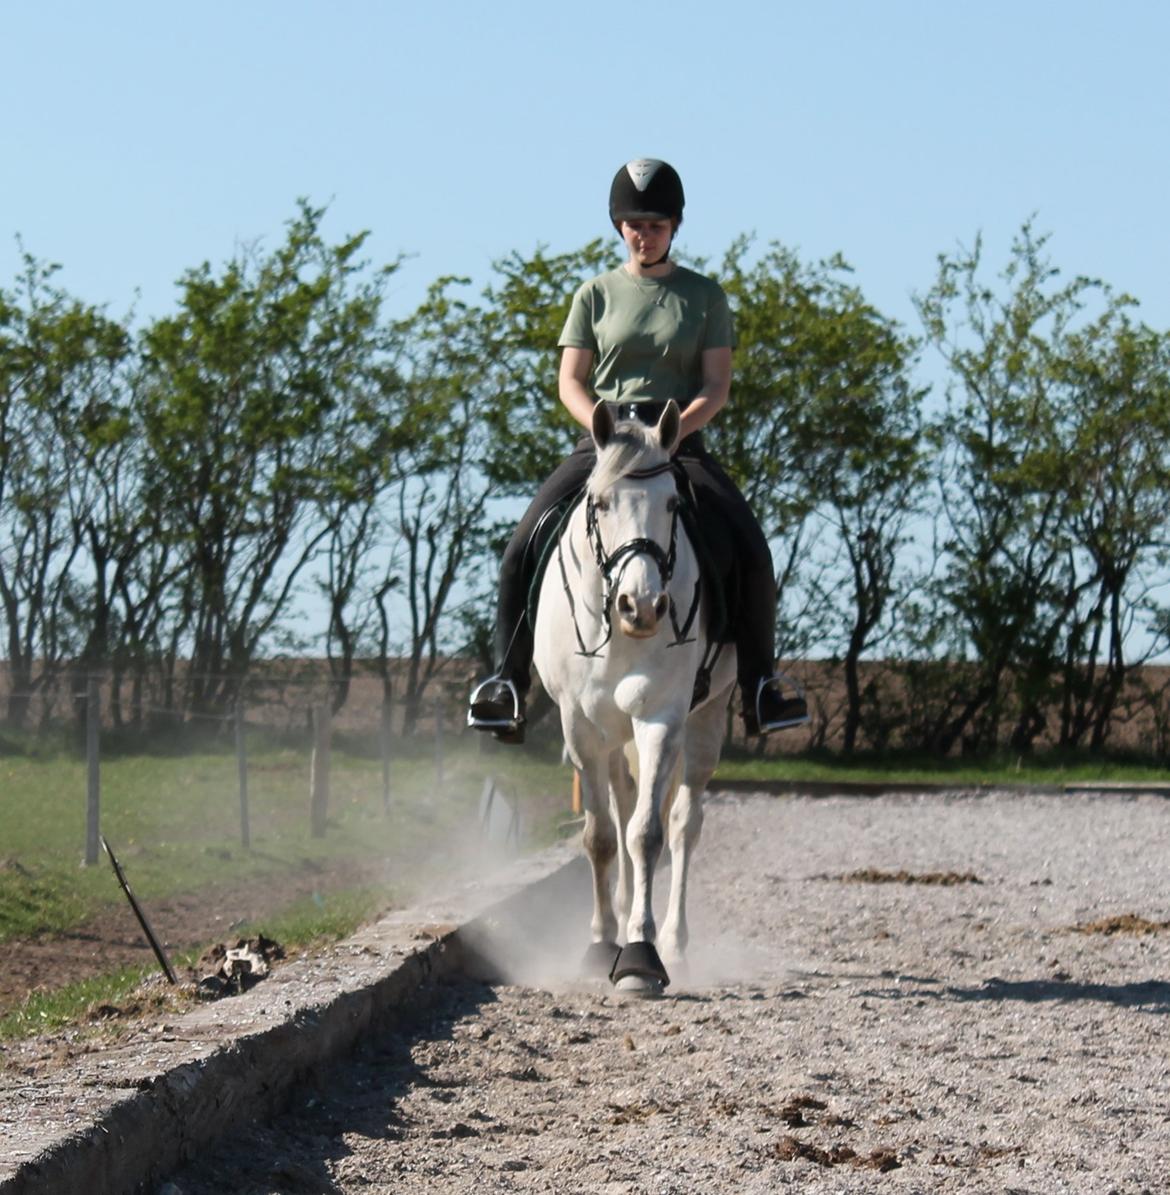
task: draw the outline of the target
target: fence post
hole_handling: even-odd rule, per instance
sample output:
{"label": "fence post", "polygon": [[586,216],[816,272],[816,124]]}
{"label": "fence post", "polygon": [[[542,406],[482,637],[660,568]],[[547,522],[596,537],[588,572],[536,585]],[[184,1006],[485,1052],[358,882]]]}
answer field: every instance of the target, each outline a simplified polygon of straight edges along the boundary
{"label": "fence post", "polygon": [[391,772],[391,750],[392,716],[393,710],[391,693],[385,691],[381,709],[380,740],[382,771],[382,797],[384,814],[388,816],[390,812]]}
{"label": "fence post", "polygon": [[243,698],[238,698],[235,704],[234,713],[235,741],[237,758],[240,810],[241,842],[244,849],[250,849],[250,827],[248,795],[247,757],[245,727],[245,714]]}
{"label": "fence post", "polygon": [[321,838],[325,837],[329,792],[329,779],[331,748],[331,709],[328,703],[321,703],[314,707],[314,741],[311,768],[311,788],[310,821],[312,838]]}
{"label": "fence post", "polygon": [[87,799],[87,823],[85,861],[86,866],[97,865],[100,843],[100,695],[98,678],[91,676],[87,681],[86,715]]}

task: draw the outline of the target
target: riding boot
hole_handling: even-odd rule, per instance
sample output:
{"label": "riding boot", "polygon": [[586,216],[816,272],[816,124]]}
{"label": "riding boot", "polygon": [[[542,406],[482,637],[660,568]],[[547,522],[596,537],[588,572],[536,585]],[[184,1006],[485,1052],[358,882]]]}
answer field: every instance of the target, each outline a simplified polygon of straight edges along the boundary
{"label": "riding boot", "polygon": [[736,644],[743,719],[747,735],[760,735],[809,721],[806,699],[797,687],[789,682],[790,693],[785,696],[784,681],[775,671],[774,650],[775,618],[775,589],[770,569],[766,571],[745,569],[740,579]]}

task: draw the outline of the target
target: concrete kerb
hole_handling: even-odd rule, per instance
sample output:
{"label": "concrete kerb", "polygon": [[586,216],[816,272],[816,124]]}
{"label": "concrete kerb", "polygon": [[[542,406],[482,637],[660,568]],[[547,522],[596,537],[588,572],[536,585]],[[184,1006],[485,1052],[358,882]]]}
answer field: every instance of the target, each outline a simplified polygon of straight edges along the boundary
{"label": "concrete kerb", "polygon": [[8,1195],[117,1195],[144,1190],[240,1122],[276,1113],[299,1081],[353,1049],[364,1035],[399,1012],[427,1006],[441,981],[469,974],[499,977],[485,944],[524,934],[535,910],[551,901],[558,887],[571,882],[580,851],[575,844],[565,844],[512,864],[501,875],[466,886],[422,906],[392,914],[322,953],[292,961],[248,993],[204,1005],[121,1046],[87,1055],[46,1079],[0,1089],[0,1194]]}

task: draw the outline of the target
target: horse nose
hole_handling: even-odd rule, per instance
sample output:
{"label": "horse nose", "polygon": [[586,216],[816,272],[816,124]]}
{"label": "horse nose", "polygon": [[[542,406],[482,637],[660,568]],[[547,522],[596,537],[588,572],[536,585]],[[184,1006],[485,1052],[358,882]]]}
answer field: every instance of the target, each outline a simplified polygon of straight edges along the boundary
{"label": "horse nose", "polygon": [[649,637],[657,633],[659,624],[669,610],[669,596],[664,590],[654,595],[643,597],[627,592],[619,593],[616,603],[616,607],[622,632],[633,637]]}

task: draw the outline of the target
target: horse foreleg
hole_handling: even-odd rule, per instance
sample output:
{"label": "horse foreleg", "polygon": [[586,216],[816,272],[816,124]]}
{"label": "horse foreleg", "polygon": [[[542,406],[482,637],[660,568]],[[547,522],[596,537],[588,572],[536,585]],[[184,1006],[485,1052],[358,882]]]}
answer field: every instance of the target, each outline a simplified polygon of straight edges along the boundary
{"label": "horse foreleg", "polygon": [[634,810],[626,830],[626,843],[630,854],[632,878],[631,906],[627,924],[627,942],[655,942],[656,932],[652,903],[653,877],[663,843],[661,812],[672,784],[682,736],[678,727],[662,723],[635,722],[634,731],[639,763],[638,795]]}
{"label": "horse foreleg", "polygon": [[617,750],[611,753],[609,760],[609,786],[612,817],[617,833],[617,882],[614,902],[618,918],[622,920],[628,919],[631,907],[632,880],[630,855],[626,843],[626,833],[635,804],[635,794],[633,780],[624,750]]}
{"label": "horse foreleg", "polygon": [[583,846],[590,863],[593,882],[593,914],[591,924],[591,943],[608,945],[617,944],[618,925],[610,890],[610,869],[619,848],[617,832],[609,807],[609,789],[606,766],[603,761],[593,760],[580,769],[582,802],[584,814]]}
{"label": "horse foreleg", "polygon": [[675,962],[682,961],[689,942],[689,932],[686,911],[687,886],[691,861],[700,839],[704,816],[702,802],[703,794],[718,763],[724,732],[723,725],[726,697],[721,695],[692,713],[688,721],[682,781],[669,812],[669,842],[671,854],[671,885],[666,916],[662,927],[661,944],[663,957]]}
{"label": "horse foreleg", "polygon": [[677,963],[683,959],[689,940],[689,932],[686,914],[686,900],[689,869],[694,850],[698,844],[703,822],[702,794],[704,786],[695,787],[684,781],[677,793],[671,807],[668,831],[671,856],[671,880],[667,911],[661,934],[661,954],[666,961]]}

